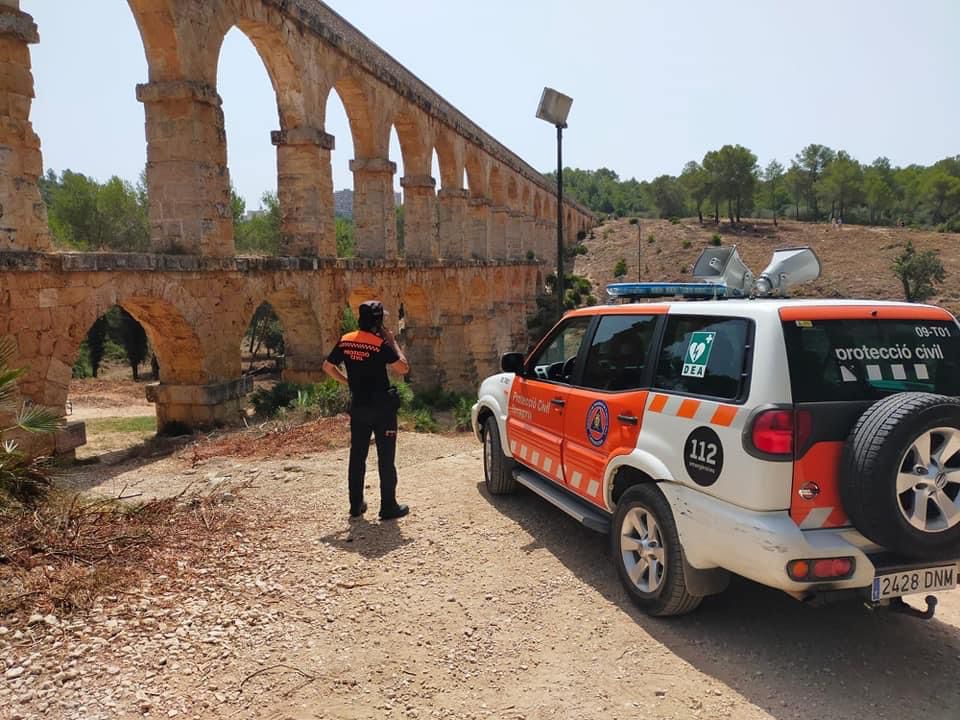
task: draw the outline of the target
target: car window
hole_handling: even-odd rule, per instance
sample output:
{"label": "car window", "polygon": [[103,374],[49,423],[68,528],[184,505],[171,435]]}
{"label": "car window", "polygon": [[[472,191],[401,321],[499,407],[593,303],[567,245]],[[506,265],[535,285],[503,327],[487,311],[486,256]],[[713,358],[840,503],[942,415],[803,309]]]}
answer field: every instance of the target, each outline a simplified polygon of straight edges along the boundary
{"label": "car window", "polygon": [[585,387],[613,391],[627,390],[642,387],[644,371],[656,324],[656,316],[624,315],[612,315],[601,318],[591,343],[581,384]]}
{"label": "car window", "polygon": [[576,370],[576,360],[586,332],[592,318],[585,316],[570,319],[554,331],[551,337],[526,362],[527,371],[539,379],[566,383],[570,382]]}
{"label": "car window", "polygon": [[654,384],[659,389],[731,400],[739,398],[744,387],[744,363],[749,327],[748,319],[740,318],[673,316],[668,318]]}
{"label": "car window", "polygon": [[850,401],[875,400],[897,392],[920,391],[952,396],[960,395],[960,330],[955,323],[947,321],[871,320],[799,320],[783,323],[794,402]]}

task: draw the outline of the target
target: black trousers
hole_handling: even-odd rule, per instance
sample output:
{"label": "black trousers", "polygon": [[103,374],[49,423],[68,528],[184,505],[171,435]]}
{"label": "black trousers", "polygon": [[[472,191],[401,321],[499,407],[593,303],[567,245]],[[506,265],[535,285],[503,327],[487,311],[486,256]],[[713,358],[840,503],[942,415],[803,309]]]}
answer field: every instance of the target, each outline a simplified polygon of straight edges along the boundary
{"label": "black trousers", "polygon": [[397,434],[397,412],[388,406],[367,406],[353,407],[350,412],[351,445],[350,449],[348,479],[351,512],[358,512],[364,500],[364,482],[371,432],[375,437],[377,449],[380,484],[381,510],[388,510],[397,506],[396,495],[397,475],[395,465]]}

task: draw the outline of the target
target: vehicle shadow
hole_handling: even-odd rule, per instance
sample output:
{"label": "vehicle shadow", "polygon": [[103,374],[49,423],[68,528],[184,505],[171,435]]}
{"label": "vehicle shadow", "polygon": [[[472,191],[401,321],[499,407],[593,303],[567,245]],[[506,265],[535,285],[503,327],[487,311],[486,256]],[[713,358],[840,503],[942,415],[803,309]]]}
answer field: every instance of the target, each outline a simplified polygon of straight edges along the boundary
{"label": "vehicle shadow", "polygon": [[799,718],[843,718],[957,720],[960,716],[960,626],[939,620],[924,621],[884,611],[871,611],[857,602],[818,608],[804,605],[783,593],[737,577],[725,593],[707,598],[696,612],[679,618],[651,618],[637,608],[623,590],[608,552],[608,537],[592,532],[523,487],[513,496],[491,497],[482,482],[477,489],[500,512],[528,532],[535,539],[522,549],[526,552],[545,549],[618,608],[640,628],[699,671],[722,682],[779,720]]}

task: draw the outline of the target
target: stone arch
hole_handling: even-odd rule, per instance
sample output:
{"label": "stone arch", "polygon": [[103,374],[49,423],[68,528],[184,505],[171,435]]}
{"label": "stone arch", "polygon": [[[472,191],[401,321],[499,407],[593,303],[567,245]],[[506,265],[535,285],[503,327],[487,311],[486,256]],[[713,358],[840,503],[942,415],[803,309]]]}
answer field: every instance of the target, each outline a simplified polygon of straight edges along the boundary
{"label": "stone arch", "polygon": [[393,120],[393,126],[396,130],[400,146],[403,164],[404,174],[410,176],[429,177],[432,171],[431,166],[433,146],[429,131],[417,114],[405,110],[396,114]]}
{"label": "stone arch", "polygon": [[94,322],[114,306],[120,306],[142,325],[160,364],[161,381],[171,384],[202,384],[204,380],[204,365],[206,354],[197,334],[185,315],[181,297],[177,302],[140,289],[127,293],[115,289],[107,293],[93,291],[74,306],[66,333],[56,338],[45,377],[46,389],[44,404],[54,408],[64,409],[66,403],[71,368],[79,352],[80,346]]}
{"label": "stone arch", "polygon": [[498,165],[494,164],[490,171],[490,180],[489,185],[491,198],[494,204],[498,206],[506,206],[507,194],[506,185],[501,171]]}
{"label": "stone arch", "polygon": [[474,145],[468,145],[466,149],[464,161],[466,174],[471,196],[481,198],[488,198],[490,194],[488,177],[489,173],[487,164],[481,158]]}
{"label": "stone arch", "polygon": [[522,209],[527,215],[532,215],[531,193],[529,184],[523,182],[523,186],[521,196]]}
{"label": "stone arch", "polygon": [[[441,186],[445,189],[452,189],[456,190],[463,189],[464,173],[465,169],[464,144],[461,138],[445,128],[437,134],[436,143],[436,150],[438,157],[441,179]],[[473,193],[474,184],[468,171],[468,183]]]}
{"label": "stone arch", "polygon": [[[317,316],[311,304],[296,288],[283,287],[266,290],[251,296],[245,304],[244,311],[248,326],[253,314],[262,302],[270,303],[282,327],[287,368],[299,368],[311,365],[316,359],[325,357],[323,324],[322,319]],[[242,334],[237,343],[238,348]]]}
{"label": "stone arch", "polygon": [[376,130],[369,93],[364,84],[351,74],[342,74],[333,84],[332,91],[336,92],[346,112],[350,126],[354,149],[354,153],[357,158],[371,158],[386,154],[389,126],[386,137],[381,137]]}
{"label": "stone arch", "polygon": [[368,285],[360,285],[351,289],[348,296],[348,304],[355,316],[357,316],[359,305],[366,300],[377,299],[382,299],[383,294],[381,290]]}
{"label": "stone arch", "polygon": [[516,178],[513,174],[509,172],[506,183],[506,192],[509,206],[514,209],[517,209],[518,199],[518,187]]}
{"label": "stone arch", "polygon": [[541,220],[543,217],[543,206],[540,192],[535,192],[533,196],[533,217],[537,220]]}
{"label": "stone arch", "polygon": [[169,0],[127,0],[140,33],[148,65],[149,81],[154,82],[168,81],[182,76],[182,66],[180,52],[180,45],[176,28],[176,24]]}

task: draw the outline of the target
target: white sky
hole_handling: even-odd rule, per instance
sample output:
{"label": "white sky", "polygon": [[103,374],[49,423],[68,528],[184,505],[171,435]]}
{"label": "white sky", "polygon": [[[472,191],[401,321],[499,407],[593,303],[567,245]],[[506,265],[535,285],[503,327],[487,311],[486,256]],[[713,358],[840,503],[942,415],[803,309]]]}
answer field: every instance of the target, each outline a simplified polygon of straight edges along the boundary
{"label": "white sky", "polygon": [[[332,0],[330,6],[488,132],[535,167],[544,171],[556,168],[555,130],[533,116],[544,84],[574,97],[564,142],[564,165],[589,169],[609,166],[623,178],[651,179],[663,173],[678,174],[685,162],[730,142],[752,148],[763,164],[775,157],[785,164],[806,143],[821,142],[867,163],[884,154],[895,164],[928,163],[960,152],[960,2],[953,0],[806,0],[802,2],[687,0],[486,0],[483,4],[434,0],[409,0],[399,9],[395,0],[365,0],[353,3]],[[32,47],[37,98],[31,116],[43,143],[45,167],[83,172],[102,180],[116,174],[135,182],[145,162],[144,113],[133,86],[148,79],[144,51],[131,13],[123,0],[21,0],[22,8],[37,20],[42,43]],[[224,104],[231,178],[250,207],[258,207],[261,193],[276,186],[275,152],[268,135],[278,124],[275,99],[266,71],[253,47],[238,30],[232,30],[222,50],[218,85]],[[343,105],[332,94],[325,129],[336,137],[334,188],[353,186],[347,164],[353,153]],[[390,155],[403,172],[396,140]]]}

